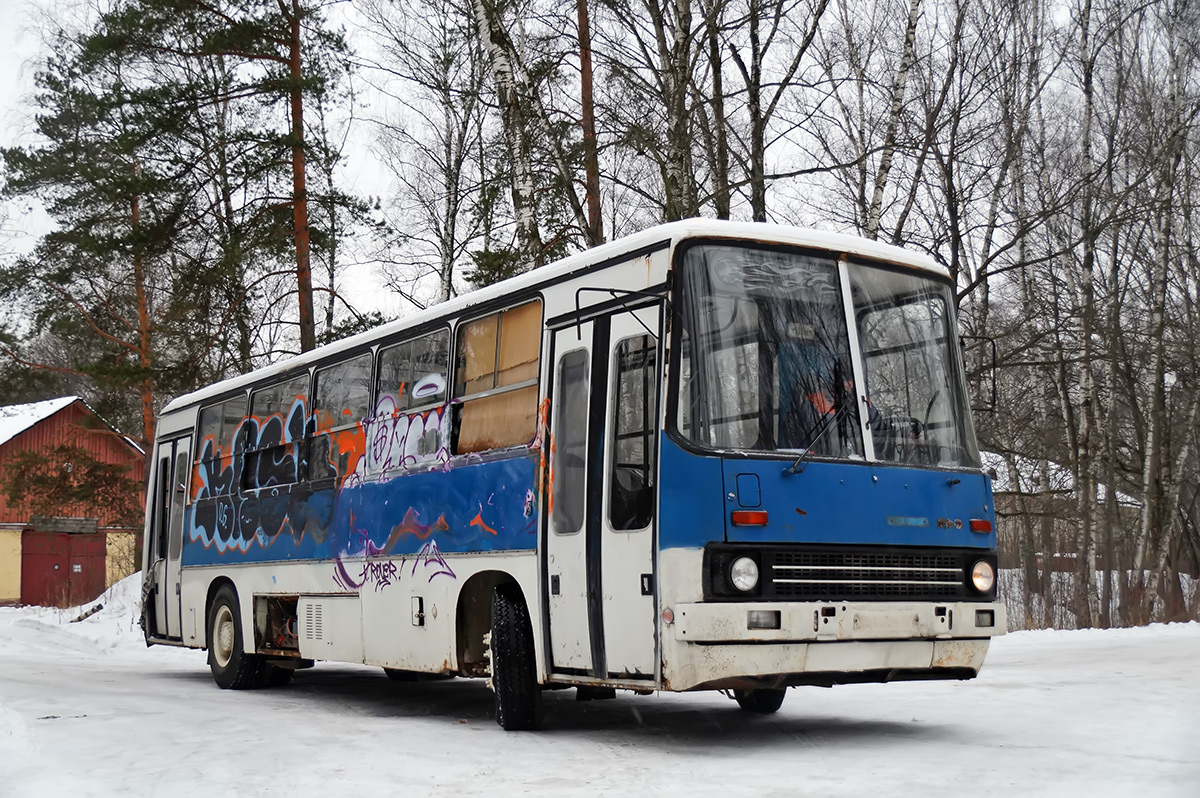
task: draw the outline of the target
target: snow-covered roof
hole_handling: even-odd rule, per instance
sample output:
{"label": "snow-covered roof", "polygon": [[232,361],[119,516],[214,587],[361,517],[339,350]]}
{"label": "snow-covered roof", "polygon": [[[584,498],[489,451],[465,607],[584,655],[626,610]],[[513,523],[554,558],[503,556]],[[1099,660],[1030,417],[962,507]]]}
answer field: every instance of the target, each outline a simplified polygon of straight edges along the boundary
{"label": "snow-covered roof", "polygon": [[[981,453],[984,468],[994,472],[993,493],[1023,493],[1029,495],[1041,493],[1041,468],[1039,460],[1021,455],[1005,455],[995,452],[985,451]],[[1074,475],[1069,467],[1050,460],[1048,468],[1048,490],[1052,493],[1072,493],[1075,485]],[[1140,506],[1139,500],[1118,490],[1116,496],[1118,503],[1133,506]],[[1107,485],[1098,484],[1098,495],[1101,500],[1107,498]],[[1009,456],[1016,468],[1010,468]]]}
{"label": "snow-covered roof", "polygon": [[172,400],[161,412],[166,413],[250,384],[259,380],[305,366],[318,359],[359,346],[364,342],[447,315],[459,313],[471,307],[587,268],[590,264],[639,251],[663,241],[674,245],[687,238],[725,238],[785,244],[859,256],[907,266],[944,277],[949,275],[948,270],[927,255],[857,236],[776,224],[694,218],[663,224],[571,256],[535,270],[469,293],[385,325],[276,363],[249,374],[237,376]]}
{"label": "snow-covered roof", "polygon": [[0,407],[0,445],[4,444],[42,420],[48,418],[78,400],[78,396],[68,396],[38,402]]}

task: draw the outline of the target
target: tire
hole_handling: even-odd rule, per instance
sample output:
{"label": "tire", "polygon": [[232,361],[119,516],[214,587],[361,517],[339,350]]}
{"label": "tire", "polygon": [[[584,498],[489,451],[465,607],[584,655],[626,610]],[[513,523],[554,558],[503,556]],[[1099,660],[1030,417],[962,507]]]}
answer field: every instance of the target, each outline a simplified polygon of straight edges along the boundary
{"label": "tire", "polygon": [[504,730],[532,730],[540,727],[543,709],[541,691],[537,678],[532,628],[527,607],[518,588],[513,583],[495,587],[492,605],[491,659],[492,685],[495,693],[496,721]]}
{"label": "tire", "polygon": [[785,688],[769,689],[763,689],[737,689],[733,691],[735,700],[742,709],[757,714],[772,714],[779,710],[783,702],[786,692]]}
{"label": "tire", "polygon": [[208,660],[215,682],[223,689],[250,689],[260,686],[265,663],[261,656],[244,652],[240,615],[236,593],[231,585],[224,585],[218,591],[210,608],[208,622]]}

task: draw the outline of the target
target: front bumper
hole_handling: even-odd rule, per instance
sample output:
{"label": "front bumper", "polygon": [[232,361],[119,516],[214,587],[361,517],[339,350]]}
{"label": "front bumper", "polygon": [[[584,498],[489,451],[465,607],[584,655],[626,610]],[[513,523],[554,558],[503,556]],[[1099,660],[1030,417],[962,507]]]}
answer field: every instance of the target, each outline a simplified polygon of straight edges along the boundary
{"label": "front bumper", "polygon": [[[989,602],[917,603],[869,602],[807,602],[799,603],[767,602],[740,602],[736,603],[692,603],[676,605],[673,609],[675,620],[669,629],[676,640],[689,643],[896,640],[919,638],[985,638],[1004,633],[1006,620],[1004,604]],[[750,612],[779,612],[779,629],[749,628]]]}
{"label": "front bumper", "polygon": [[[972,679],[982,666],[991,636],[1005,633],[1006,617],[1003,604],[982,602],[924,603],[847,602],[843,603],[696,603],[674,605],[674,622],[663,626],[663,679],[666,689],[679,690],[810,684],[824,685],[921,679]],[[750,611],[779,612],[779,629],[747,628]],[[985,626],[986,614],[991,613],[991,626]]]}

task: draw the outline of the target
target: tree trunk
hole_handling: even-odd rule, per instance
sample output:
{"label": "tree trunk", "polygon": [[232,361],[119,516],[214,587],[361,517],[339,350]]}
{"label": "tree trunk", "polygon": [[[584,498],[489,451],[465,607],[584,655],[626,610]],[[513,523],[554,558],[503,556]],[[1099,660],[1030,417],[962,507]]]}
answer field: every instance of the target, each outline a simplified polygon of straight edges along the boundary
{"label": "tree trunk", "polygon": [[497,12],[488,0],[474,0],[475,17],[480,39],[486,48],[490,58],[505,139],[512,162],[513,177],[511,194],[516,225],[518,270],[526,272],[543,264],[543,249],[537,218],[534,177],[523,100],[517,92],[515,69],[504,43]]}
{"label": "tree trunk", "polygon": [[140,393],[143,429],[141,438],[147,452],[154,441],[155,429],[154,389],[152,376],[151,343],[151,327],[149,313],[149,306],[140,233],[140,195],[134,194],[131,200],[131,225],[134,241],[133,263],[138,319],[138,347],[139,367],[142,373]]}
{"label": "tree trunk", "polygon": [[594,115],[592,57],[587,0],[577,0],[578,31],[580,48],[581,86],[581,121],[583,132],[586,198],[588,227],[586,233],[589,246],[596,246],[604,242],[601,212],[598,157]]}
{"label": "tree trunk", "polygon": [[301,12],[298,0],[291,0],[291,11],[287,16],[290,32],[288,44],[289,49],[290,101],[292,128],[290,138],[292,157],[293,201],[293,233],[296,253],[299,312],[300,344],[303,353],[316,347],[311,267],[306,176],[306,159],[303,120],[303,91],[301,24]]}
{"label": "tree trunk", "polygon": [[915,58],[915,36],[919,15],[921,0],[911,0],[906,27],[902,58],[895,76],[892,93],[892,100],[878,168],[876,174],[873,193],[869,208],[864,236],[871,239],[877,238],[881,220],[883,196],[890,172],[898,132],[907,79]]}

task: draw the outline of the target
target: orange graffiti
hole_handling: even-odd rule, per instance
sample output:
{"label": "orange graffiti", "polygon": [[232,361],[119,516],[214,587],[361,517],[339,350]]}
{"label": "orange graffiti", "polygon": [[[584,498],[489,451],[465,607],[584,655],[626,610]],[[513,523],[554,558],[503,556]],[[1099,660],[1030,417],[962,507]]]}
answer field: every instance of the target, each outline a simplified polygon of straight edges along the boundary
{"label": "orange graffiti", "polygon": [[[539,413],[539,436],[541,443],[539,450],[539,470],[536,484],[540,499],[545,496],[545,490],[553,485],[553,471],[547,467],[547,453],[554,453],[554,444],[549,425],[551,401],[548,397],[543,400]],[[553,494],[551,490],[548,502],[547,512],[553,512]]]}
{"label": "orange graffiti", "polygon": [[498,534],[497,530],[496,530],[483,521],[481,511],[472,520],[469,525],[482,527],[486,531],[494,535]]}
{"label": "orange graffiti", "polygon": [[417,520],[419,515],[411,506],[406,513],[401,523],[393,527],[388,539],[383,546],[383,551],[390,552],[404,535],[412,535],[420,540],[425,540],[435,533],[448,531],[449,527],[443,514],[431,525],[423,525]]}

